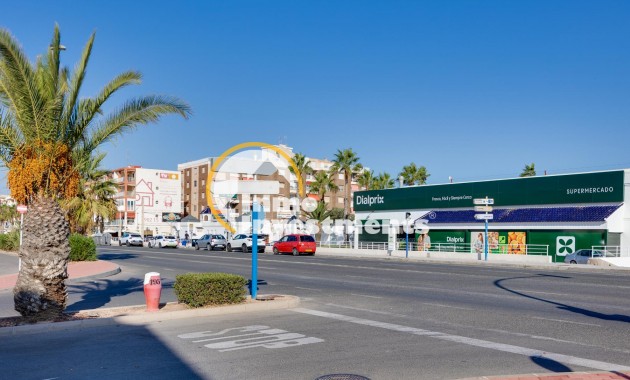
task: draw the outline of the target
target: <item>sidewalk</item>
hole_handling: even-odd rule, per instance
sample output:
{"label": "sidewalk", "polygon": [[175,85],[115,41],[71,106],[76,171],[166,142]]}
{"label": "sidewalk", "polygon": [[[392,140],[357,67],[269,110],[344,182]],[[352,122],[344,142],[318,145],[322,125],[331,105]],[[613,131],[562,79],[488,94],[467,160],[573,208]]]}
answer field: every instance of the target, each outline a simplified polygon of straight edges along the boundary
{"label": "sidewalk", "polygon": [[630,372],[565,372],[561,373],[535,374],[530,374],[506,376],[489,376],[461,379],[459,380],[626,380],[630,379]]}
{"label": "sidewalk", "polygon": [[[68,262],[68,279],[99,277],[104,277],[113,275],[119,273],[121,270],[119,266],[111,262],[98,260],[99,261],[73,262]],[[18,273],[0,276],[0,291],[13,288],[16,284]]]}

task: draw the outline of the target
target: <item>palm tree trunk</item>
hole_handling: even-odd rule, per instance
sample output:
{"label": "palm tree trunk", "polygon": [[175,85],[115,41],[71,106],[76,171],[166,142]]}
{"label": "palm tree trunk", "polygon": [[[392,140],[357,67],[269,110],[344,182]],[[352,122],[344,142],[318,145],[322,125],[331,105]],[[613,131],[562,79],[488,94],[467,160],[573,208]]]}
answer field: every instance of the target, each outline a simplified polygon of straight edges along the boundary
{"label": "palm tree trunk", "polygon": [[37,199],[29,205],[29,212],[24,215],[23,236],[23,241],[19,251],[21,266],[14,292],[14,298],[15,310],[24,316],[34,320],[45,320],[52,319],[60,315],[65,309],[67,296],[65,282],[67,275],[67,263],[70,251],[69,242],[69,226],[64,214],[58,203],[53,199],[41,197]]}

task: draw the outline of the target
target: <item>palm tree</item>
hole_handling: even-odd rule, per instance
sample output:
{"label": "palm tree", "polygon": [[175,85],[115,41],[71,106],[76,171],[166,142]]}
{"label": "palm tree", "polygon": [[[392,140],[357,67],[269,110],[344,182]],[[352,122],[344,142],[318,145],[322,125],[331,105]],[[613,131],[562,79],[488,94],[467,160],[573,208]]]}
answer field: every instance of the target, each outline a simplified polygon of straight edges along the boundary
{"label": "palm tree", "polygon": [[72,232],[81,232],[85,233],[93,232],[95,227],[99,227],[100,232],[102,232],[104,220],[111,218],[115,215],[117,208],[115,201],[113,198],[117,191],[117,187],[113,180],[105,178],[108,172],[99,168],[100,163],[106,154],[100,153],[90,161],[86,171],[81,178],[79,185],[78,194],[73,198],[62,201],[62,205],[69,213],[69,221]]}
{"label": "palm tree", "polygon": [[357,177],[357,181],[360,187],[365,190],[371,190],[373,186],[374,179],[374,172],[371,170],[363,170],[363,171],[359,173]]}
{"label": "palm tree", "polygon": [[15,38],[6,30],[0,28],[0,160],[8,169],[8,184],[12,195],[18,202],[28,204],[29,212],[24,216],[23,239],[19,254],[22,264],[14,291],[15,309],[27,318],[34,320],[55,318],[63,312],[66,304],[66,289],[64,281],[67,276],[67,261],[69,253],[69,225],[58,201],[74,197],[78,192],[81,172],[92,155],[102,145],[142,124],[156,122],[165,114],[179,114],[186,119],[190,114],[190,106],[175,97],[146,96],[128,100],[109,114],[104,114],[104,103],[121,89],[141,82],[141,73],[131,71],[120,74],[107,84],[95,97],[79,98],[96,34],[91,35],[74,70],[60,66],[60,29],[55,25],[52,41],[46,54],[35,63],[31,63]]}
{"label": "palm tree", "polygon": [[317,207],[314,211],[305,213],[307,219],[316,220],[318,229],[316,236],[316,241],[321,241],[322,233],[323,233],[322,228],[323,222],[331,216],[333,210],[328,210],[327,206],[323,200],[320,200],[317,205]]}
{"label": "palm tree", "polygon": [[344,197],[344,218],[347,218],[350,213],[351,184],[353,174],[360,172],[363,168],[359,162],[359,158],[355,152],[350,148],[343,150],[338,150],[333,160],[333,164],[330,171],[335,172],[342,173],[344,177],[344,188],[345,192]]}
{"label": "palm tree", "polygon": [[525,177],[536,176],[535,165],[533,162],[530,166],[526,164],[522,172],[519,176],[520,177]]}
{"label": "palm tree", "polygon": [[334,193],[338,191],[339,187],[335,184],[334,179],[335,173],[327,171],[317,171],[315,175],[314,183],[313,181],[310,186],[310,191],[318,195],[320,202],[324,202],[324,198],[326,193],[330,192]]}
{"label": "palm tree", "polygon": [[428,174],[426,168],[423,166],[417,167],[415,163],[412,162],[411,164],[404,166],[402,170],[399,174],[399,178],[401,176],[403,177],[404,185],[408,186],[417,185],[422,185],[426,184],[426,181],[430,174]]}
{"label": "palm tree", "polygon": [[374,180],[373,186],[373,190],[378,190],[389,189],[394,187],[394,179],[392,179],[389,173],[379,173]]}
{"label": "palm tree", "polygon": [[[305,186],[306,180],[307,175],[312,174],[313,170],[310,164],[310,160],[304,155],[300,153],[296,153],[293,157],[293,160],[296,165],[299,172],[301,176],[302,182]],[[296,175],[294,168],[290,165],[289,168],[290,172]],[[299,202],[302,199],[298,199]],[[299,198],[299,193],[297,197]],[[299,184],[298,187],[299,189]]]}

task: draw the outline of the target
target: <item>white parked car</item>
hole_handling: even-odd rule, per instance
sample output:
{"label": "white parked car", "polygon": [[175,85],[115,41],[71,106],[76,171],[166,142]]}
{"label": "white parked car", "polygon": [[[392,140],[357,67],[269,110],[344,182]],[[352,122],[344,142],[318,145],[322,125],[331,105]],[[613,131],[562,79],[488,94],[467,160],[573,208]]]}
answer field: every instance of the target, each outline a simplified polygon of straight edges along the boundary
{"label": "white parked car", "polygon": [[[229,253],[234,249],[239,249],[243,252],[251,252],[253,243],[251,234],[238,234],[229,239],[226,249]],[[266,244],[264,239],[259,235],[257,243],[258,245],[258,252],[263,253],[265,250]]]}
{"label": "white parked car", "polygon": [[152,247],[156,247],[160,248],[169,247],[177,248],[178,247],[178,243],[177,239],[173,236],[169,235],[163,236],[165,235],[157,235],[153,240],[150,245]]}
{"label": "white parked car", "polygon": [[137,233],[134,233],[124,232],[119,240],[119,246],[125,245],[128,246],[135,245],[139,246],[143,246],[143,239],[141,235]]}

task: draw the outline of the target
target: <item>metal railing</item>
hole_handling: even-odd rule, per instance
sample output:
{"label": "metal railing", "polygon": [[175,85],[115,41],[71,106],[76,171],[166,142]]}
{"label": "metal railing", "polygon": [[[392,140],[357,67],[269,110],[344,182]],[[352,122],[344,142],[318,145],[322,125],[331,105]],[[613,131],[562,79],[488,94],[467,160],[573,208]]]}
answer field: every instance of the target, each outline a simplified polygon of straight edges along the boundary
{"label": "metal railing", "polygon": [[[511,254],[534,255],[549,256],[549,246],[540,244],[522,244],[518,246],[506,244],[496,244],[489,247],[489,254]],[[469,243],[433,243],[428,247],[422,247],[421,251],[434,252],[471,253],[483,253],[483,247],[477,247]],[[344,241],[335,242],[321,241],[317,243],[318,247],[327,248],[347,248],[377,250],[388,250],[389,243],[385,242],[358,242],[358,246],[354,247],[352,241],[342,242]],[[405,240],[398,240],[396,243],[396,250],[401,251],[406,251],[406,244]],[[419,251],[418,243],[409,241],[409,251]]]}
{"label": "metal railing", "polygon": [[627,248],[622,250],[620,246],[608,246],[602,245],[600,246],[592,246],[591,248],[593,252],[601,252],[604,257],[630,257],[630,247],[625,247]]}

